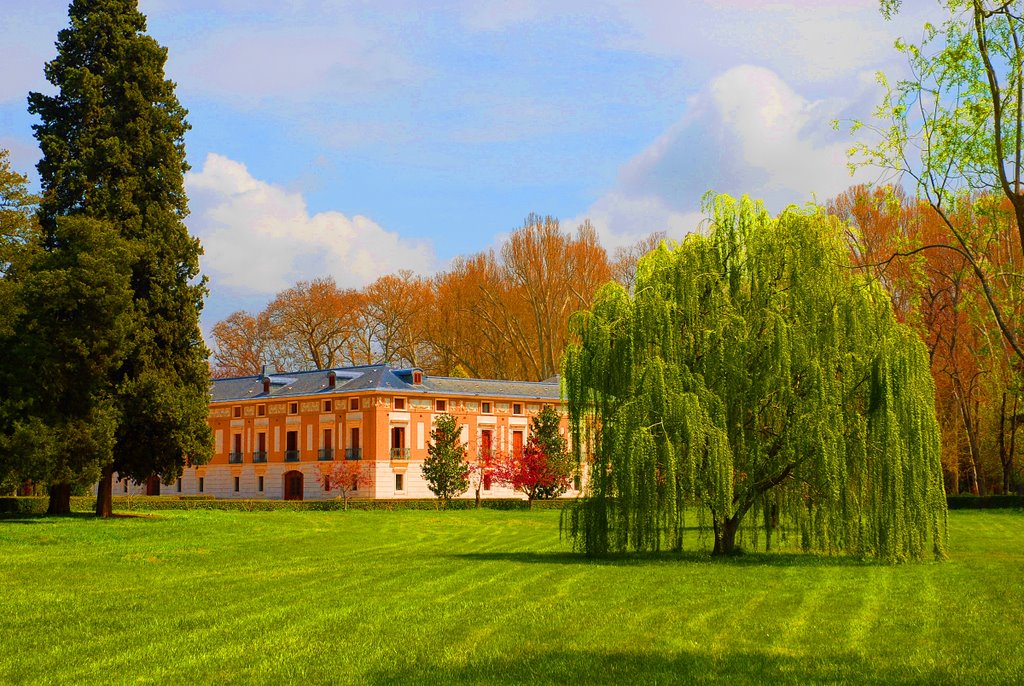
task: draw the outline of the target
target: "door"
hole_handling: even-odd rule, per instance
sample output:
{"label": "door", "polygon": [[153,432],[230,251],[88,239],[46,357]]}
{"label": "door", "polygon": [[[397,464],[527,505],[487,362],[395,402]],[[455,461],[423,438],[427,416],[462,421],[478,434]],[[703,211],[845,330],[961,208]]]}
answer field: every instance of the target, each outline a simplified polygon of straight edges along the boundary
{"label": "door", "polygon": [[521,457],[523,453],[523,439],[524,433],[521,431],[513,431],[512,436],[512,449],[514,457]]}
{"label": "door", "polygon": [[298,471],[289,471],[284,474],[284,500],[303,500],[303,474]]}

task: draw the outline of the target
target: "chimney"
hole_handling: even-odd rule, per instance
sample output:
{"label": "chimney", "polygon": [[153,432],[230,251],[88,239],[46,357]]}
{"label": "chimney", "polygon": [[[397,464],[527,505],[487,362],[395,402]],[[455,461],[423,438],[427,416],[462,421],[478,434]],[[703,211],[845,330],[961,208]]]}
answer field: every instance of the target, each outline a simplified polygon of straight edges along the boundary
{"label": "chimney", "polygon": [[271,382],[269,376],[264,376],[262,383],[263,383],[263,394],[269,394],[270,390]]}
{"label": "chimney", "polygon": [[328,388],[335,388],[336,384],[336,374],[333,370],[328,373]]}

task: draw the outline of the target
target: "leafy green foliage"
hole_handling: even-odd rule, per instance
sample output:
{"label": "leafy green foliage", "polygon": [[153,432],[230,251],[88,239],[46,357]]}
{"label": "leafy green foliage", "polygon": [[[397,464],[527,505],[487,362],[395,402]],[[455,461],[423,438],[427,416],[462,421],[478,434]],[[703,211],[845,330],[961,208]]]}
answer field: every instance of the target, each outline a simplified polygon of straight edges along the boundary
{"label": "leafy green foliage", "polygon": [[451,414],[445,413],[438,416],[430,433],[430,441],[427,448],[428,454],[422,465],[422,472],[430,490],[445,505],[452,499],[464,493],[469,487],[469,466],[466,460],[466,446],[461,439],[461,429],[456,419]]}
{"label": "leafy green foliage", "polygon": [[920,557],[928,540],[940,557],[945,545],[945,510],[933,385],[925,348],[912,330],[896,322],[888,295],[878,283],[852,270],[837,222],[816,209],[789,209],[775,219],[755,202],[720,196],[706,202],[713,220],[709,235],[691,235],[673,249],[664,244],[639,262],[634,297],[614,283],[601,289],[592,310],[578,313],[571,322],[578,341],[566,354],[564,367],[574,447],[580,459],[591,453],[589,494],[566,520],[577,546],[591,554],[628,550],[681,549],[687,505],[700,505],[702,528],[710,521],[716,553],[733,553],[741,523],[754,519],[742,536],[754,547],[763,526],[766,546],[795,531],[804,548],[900,560]]}
{"label": "leafy green foliage", "polygon": [[[69,12],[72,25],[58,33],[57,57],[45,67],[46,78],[58,89],[55,95],[31,93],[28,109],[42,120],[34,128],[44,155],[38,167],[43,190],[40,212],[44,249],[55,254],[67,250],[59,228],[64,217],[82,217],[110,223],[125,244],[119,259],[111,261],[111,268],[123,270],[131,298],[130,331],[114,331],[114,337],[124,336],[128,344],[118,365],[98,384],[96,394],[110,394],[110,421],[113,428],[113,459],[103,465],[105,483],[113,471],[140,481],[155,473],[168,481],[179,475],[185,464],[207,462],[212,452],[212,436],[206,421],[209,372],[197,318],[205,292],[204,280],[198,280],[200,247],[182,222],[188,211],[182,178],[188,167],[184,155],[185,111],[174,94],[174,84],[163,76],[166,50],[144,33],[147,25],[134,0],[73,0]],[[103,342],[82,342],[84,351]]]}

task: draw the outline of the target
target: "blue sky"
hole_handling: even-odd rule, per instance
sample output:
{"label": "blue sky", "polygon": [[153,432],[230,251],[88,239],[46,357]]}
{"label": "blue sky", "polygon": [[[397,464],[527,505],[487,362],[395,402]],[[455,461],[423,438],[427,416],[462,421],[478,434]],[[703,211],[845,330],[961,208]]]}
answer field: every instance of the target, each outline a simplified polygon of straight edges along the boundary
{"label": "blue sky", "polygon": [[[897,35],[916,37],[925,19],[940,20],[938,4],[924,3],[892,24],[879,17],[876,0],[627,2],[623,0],[423,2],[295,0],[139,0],[152,36],[169,49],[168,70],[193,127],[185,142],[193,170],[186,179],[192,211],[187,224],[206,246],[202,265],[212,288],[202,320],[206,328],[236,309],[257,309],[294,281],[330,274],[343,286],[361,287],[378,276],[403,268],[431,274],[460,254],[489,249],[533,212],[557,216],[568,229],[589,217],[610,249],[663,229],[675,239],[698,226],[700,196],[708,189],[763,198],[771,208],[834,196],[856,180],[872,180],[868,171],[851,180],[844,164],[850,136],[830,130],[831,119],[867,116],[880,97],[874,72],[900,73],[904,67],[891,45]],[[0,0],[0,147],[10,148],[15,168],[32,172],[39,155],[24,101],[28,90],[46,90],[42,64],[53,57],[56,33],[67,24],[65,0]]]}

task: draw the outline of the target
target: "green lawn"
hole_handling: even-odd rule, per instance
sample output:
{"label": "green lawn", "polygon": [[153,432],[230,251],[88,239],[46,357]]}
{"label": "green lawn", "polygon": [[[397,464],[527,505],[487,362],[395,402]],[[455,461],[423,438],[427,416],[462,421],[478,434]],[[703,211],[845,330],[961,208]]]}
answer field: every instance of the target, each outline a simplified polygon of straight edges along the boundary
{"label": "green lawn", "polygon": [[1024,684],[1024,514],[1017,512],[950,512],[950,560],[889,567],[841,559],[779,554],[753,554],[715,562],[698,554],[590,561],[572,554],[558,536],[558,511],[484,512],[281,512],[165,511],[149,517],[98,521],[85,517],[0,519],[0,683],[495,683],[747,683]]}

